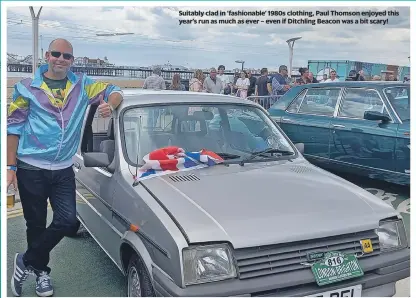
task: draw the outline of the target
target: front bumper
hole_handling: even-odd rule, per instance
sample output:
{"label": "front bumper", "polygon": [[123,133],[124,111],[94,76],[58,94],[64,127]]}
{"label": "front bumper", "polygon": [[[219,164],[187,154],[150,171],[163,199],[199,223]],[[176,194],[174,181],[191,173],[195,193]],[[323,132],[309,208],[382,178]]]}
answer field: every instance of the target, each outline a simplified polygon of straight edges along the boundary
{"label": "front bumper", "polygon": [[243,280],[236,279],[189,286],[183,289],[177,285],[158,269],[153,268],[153,278],[155,290],[158,296],[250,296],[305,296],[355,285],[362,284],[362,296],[393,296],[395,293],[395,282],[410,276],[410,249],[404,249],[399,251],[388,253],[384,253],[376,257],[360,260],[360,263],[364,269],[365,273],[363,277],[347,280],[331,285],[319,287],[315,282],[311,270],[306,270],[298,271],[258,278]]}

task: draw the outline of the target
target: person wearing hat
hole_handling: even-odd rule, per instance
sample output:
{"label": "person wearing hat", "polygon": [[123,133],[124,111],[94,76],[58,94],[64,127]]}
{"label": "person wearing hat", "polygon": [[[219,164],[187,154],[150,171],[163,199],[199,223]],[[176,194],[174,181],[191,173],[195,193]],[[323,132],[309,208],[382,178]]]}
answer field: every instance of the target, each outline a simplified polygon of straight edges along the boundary
{"label": "person wearing hat", "polygon": [[214,93],[219,94],[223,93],[223,82],[218,78],[217,77],[217,72],[216,68],[211,68],[210,70],[210,74],[204,81],[203,86],[203,90],[208,93]]}

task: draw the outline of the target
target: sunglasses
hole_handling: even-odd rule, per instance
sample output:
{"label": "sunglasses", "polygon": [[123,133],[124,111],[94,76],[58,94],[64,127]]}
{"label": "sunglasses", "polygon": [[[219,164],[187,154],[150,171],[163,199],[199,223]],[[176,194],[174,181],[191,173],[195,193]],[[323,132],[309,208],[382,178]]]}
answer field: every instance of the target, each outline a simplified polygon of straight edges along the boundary
{"label": "sunglasses", "polygon": [[58,58],[62,55],[65,60],[69,60],[73,58],[73,55],[68,53],[62,53],[58,51],[51,51],[50,53],[54,58]]}

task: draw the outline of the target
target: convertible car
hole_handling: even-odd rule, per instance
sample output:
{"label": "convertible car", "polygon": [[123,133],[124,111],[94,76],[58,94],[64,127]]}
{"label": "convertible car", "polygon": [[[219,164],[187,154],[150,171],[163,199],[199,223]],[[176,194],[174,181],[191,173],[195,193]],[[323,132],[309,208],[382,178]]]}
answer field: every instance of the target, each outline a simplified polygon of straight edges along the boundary
{"label": "convertible car", "polygon": [[74,161],[74,168],[77,184],[77,207],[78,219],[126,277],[127,296],[377,296],[391,296],[395,294],[395,282],[410,276],[410,251],[402,218],[392,207],[361,188],[309,163],[302,156],[303,145],[292,143],[262,107],[249,101],[223,95],[168,91],[125,90],[125,99],[109,121],[96,115],[96,106],[91,106],[86,113],[80,147]]}
{"label": "convertible car", "polygon": [[270,115],[279,125],[292,141],[304,143],[304,156],[311,162],[326,169],[366,176],[372,178],[402,185],[410,185],[410,85],[398,82],[336,82],[328,83],[311,84],[294,87],[283,96],[269,110]]}

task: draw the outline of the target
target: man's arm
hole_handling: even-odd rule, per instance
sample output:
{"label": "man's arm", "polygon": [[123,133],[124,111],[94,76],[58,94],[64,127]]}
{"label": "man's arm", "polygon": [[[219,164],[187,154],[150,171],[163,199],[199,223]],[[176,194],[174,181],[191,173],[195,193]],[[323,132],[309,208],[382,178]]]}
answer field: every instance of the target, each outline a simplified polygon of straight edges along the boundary
{"label": "man's arm", "polygon": [[108,83],[102,82],[98,82],[89,77],[86,77],[85,82],[85,91],[90,104],[98,104],[100,101],[102,99],[111,106],[112,109],[117,109],[117,108],[123,99],[123,94],[120,87]]}
{"label": "man's arm", "polygon": [[[18,90],[19,83],[17,83],[14,88],[13,97],[8,109],[7,124],[7,165],[16,165],[17,161],[16,158],[17,154],[17,150],[20,136],[23,131],[25,122],[27,121],[27,119],[29,108],[29,101],[20,94]],[[15,189],[17,188],[17,182],[16,178],[15,171],[11,170],[7,170],[7,188],[11,184],[13,184]]]}

